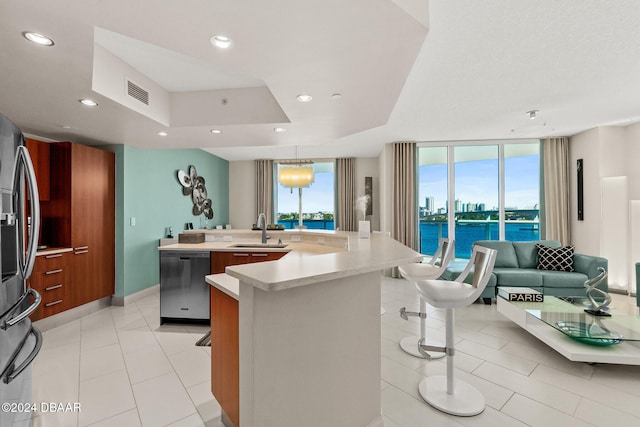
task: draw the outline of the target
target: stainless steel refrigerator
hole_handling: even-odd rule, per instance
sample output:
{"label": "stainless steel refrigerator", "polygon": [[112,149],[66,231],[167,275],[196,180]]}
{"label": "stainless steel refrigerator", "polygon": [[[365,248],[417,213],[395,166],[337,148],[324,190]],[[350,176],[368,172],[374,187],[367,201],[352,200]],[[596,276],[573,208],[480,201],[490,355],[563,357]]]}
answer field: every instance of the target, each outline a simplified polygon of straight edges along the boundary
{"label": "stainless steel refrigerator", "polygon": [[[31,413],[25,404],[31,403],[32,384],[31,365],[42,345],[42,335],[31,323],[28,315],[36,309],[41,299],[37,292],[26,287],[26,279],[30,276],[35,260],[40,220],[38,192],[33,165],[20,130],[0,113],[0,239],[1,249],[0,260],[2,281],[0,287],[0,405],[0,426],[28,426]],[[30,193],[29,200],[25,200],[25,189]],[[31,226],[28,225],[27,212],[31,219]]]}

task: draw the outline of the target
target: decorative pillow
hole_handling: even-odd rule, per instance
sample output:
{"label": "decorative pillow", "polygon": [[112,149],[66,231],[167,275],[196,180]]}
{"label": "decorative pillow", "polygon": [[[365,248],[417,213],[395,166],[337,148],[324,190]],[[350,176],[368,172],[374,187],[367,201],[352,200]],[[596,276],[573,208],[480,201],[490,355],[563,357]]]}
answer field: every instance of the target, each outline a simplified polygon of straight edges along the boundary
{"label": "decorative pillow", "polygon": [[538,260],[537,269],[544,270],[566,271],[570,272],[574,271],[573,262],[574,246],[566,246],[558,248],[552,248],[544,245],[536,244],[536,246],[538,253]]}

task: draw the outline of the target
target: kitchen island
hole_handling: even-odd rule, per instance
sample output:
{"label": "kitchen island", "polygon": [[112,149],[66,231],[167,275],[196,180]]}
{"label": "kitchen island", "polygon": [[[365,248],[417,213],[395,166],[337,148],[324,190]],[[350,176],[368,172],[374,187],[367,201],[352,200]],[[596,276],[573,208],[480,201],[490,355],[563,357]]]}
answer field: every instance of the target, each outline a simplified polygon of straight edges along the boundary
{"label": "kitchen island", "polygon": [[[358,233],[297,230],[281,232],[269,232],[273,241],[281,238],[284,248],[264,248],[270,250],[289,251],[280,260],[226,267],[226,275],[210,276],[207,281],[217,288],[212,290],[212,388],[224,411],[223,422],[240,426],[382,426],[380,394],[380,280],[382,270],[423,259],[420,254],[383,234],[374,234],[368,239],[358,239]],[[160,249],[232,250],[238,240],[259,240],[259,235],[233,230],[227,235],[220,231],[209,232],[205,244],[169,245]],[[236,401],[228,381],[233,380],[234,356],[238,365]],[[216,389],[216,384],[228,384],[223,389]]]}

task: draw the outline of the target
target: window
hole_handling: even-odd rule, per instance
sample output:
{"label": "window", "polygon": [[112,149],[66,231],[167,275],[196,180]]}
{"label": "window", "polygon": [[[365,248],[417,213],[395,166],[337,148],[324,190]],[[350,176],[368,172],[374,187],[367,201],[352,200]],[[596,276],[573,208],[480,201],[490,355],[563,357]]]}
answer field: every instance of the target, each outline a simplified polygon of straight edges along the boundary
{"label": "window", "polygon": [[[278,183],[276,187],[276,201],[277,223],[288,229],[295,228],[299,223],[299,211],[301,202],[303,225],[310,229],[321,229],[334,230],[334,204],[335,200],[334,193],[335,183],[334,162],[318,162],[313,164],[314,174],[314,183],[307,188],[303,188],[301,198],[297,188],[292,189],[284,187]],[[282,165],[277,163],[275,175],[277,179],[279,169]]]}
{"label": "window", "polygon": [[505,239],[513,241],[528,241],[540,239],[539,228],[540,175],[540,146],[538,142],[533,144],[504,144],[505,203]]}
{"label": "window", "polygon": [[418,186],[421,252],[428,255],[435,253],[440,237],[452,236],[455,240],[457,258],[469,258],[473,242],[480,240],[494,240],[503,239],[517,241],[539,240],[539,172],[540,168],[539,141],[527,143],[503,143],[476,145],[452,144],[445,146],[419,146]]}
{"label": "window", "polygon": [[434,255],[441,237],[448,237],[448,212],[447,208],[448,180],[448,172],[447,147],[422,147],[418,153],[420,166],[418,171],[419,189],[419,233],[421,245],[421,253]]}

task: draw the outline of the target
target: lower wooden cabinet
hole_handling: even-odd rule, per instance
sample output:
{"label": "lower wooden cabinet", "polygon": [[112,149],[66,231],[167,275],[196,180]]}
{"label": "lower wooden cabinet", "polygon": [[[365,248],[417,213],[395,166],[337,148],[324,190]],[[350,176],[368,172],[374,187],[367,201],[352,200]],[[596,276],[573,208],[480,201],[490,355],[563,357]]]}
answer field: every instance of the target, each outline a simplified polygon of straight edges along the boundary
{"label": "lower wooden cabinet", "polygon": [[212,392],[226,415],[236,427],[239,427],[239,335],[238,312],[238,301],[212,286],[210,294],[211,322],[211,380]]}
{"label": "lower wooden cabinet", "polygon": [[[211,326],[211,349],[212,392],[222,408],[226,416],[230,419],[234,426],[239,427],[239,336],[238,311],[238,301],[213,287],[210,292]],[[227,266],[278,260],[289,252],[239,251],[231,252],[211,252],[211,274],[224,273]]]}
{"label": "lower wooden cabinet", "polygon": [[289,252],[275,252],[253,251],[237,251],[229,252],[217,251],[211,253],[211,274],[224,273],[227,266],[237,265],[260,262],[278,260]]}
{"label": "lower wooden cabinet", "polygon": [[36,257],[34,268],[29,281],[29,286],[34,289],[41,295],[42,299],[41,303],[37,310],[31,315],[31,320],[38,320],[71,308],[73,306],[72,295],[72,291],[70,287],[70,269],[71,253],[59,253],[55,254],[43,255]]}

